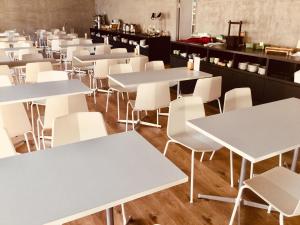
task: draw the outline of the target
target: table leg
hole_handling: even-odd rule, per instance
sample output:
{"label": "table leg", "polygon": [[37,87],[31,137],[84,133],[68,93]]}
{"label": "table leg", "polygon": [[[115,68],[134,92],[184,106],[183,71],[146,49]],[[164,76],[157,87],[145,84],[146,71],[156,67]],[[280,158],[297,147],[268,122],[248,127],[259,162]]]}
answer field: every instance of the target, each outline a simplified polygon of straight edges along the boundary
{"label": "table leg", "polygon": [[242,162],[240,174],[239,183],[239,190],[243,185],[243,183],[245,179],[246,173],[247,160],[244,158],[243,157]]}
{"label": "table leg", "polygon": [[180,81],[178,81],[177,86],[177,98],[181,97],[180,96]]}
{"label": "table leg", "polygon": [[298,158],[299,152],[299,148],[295,149],[294,152],[293,159],[292,163],[291,170],[295,172],[296,170]]}
{"label": "table leg", "polygon": [[114,225],[113,209],[114,208],[110,208],[106,210],[106,224],[109,225]]}

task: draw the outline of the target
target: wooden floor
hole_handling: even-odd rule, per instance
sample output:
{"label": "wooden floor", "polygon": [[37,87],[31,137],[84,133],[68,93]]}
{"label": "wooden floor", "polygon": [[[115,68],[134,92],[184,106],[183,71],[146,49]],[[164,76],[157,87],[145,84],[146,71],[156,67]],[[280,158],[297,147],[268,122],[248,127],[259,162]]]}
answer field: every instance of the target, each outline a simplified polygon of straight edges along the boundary
{"label": "wooden floor", "polygon": [[[207,155],[204,161],[200,163],[200,155],[197,155],[197,159],[195,162],[195,189],[194,204],[189,204],[189,183],[172,188],[125,204],[126,214],[133,218],[129,224],[136,225],[151,225],[155,224],[166,225],[219,225],[228,224],[234,205],[226,203],[196,199],[196,193],[220,195],[223,196],[237,196],[237,188],[231,188],[229,182],[229,153],[225,148],[217,153],[212,161],[209,161],[209,155]],[[116,123],[117,112],[116,105],[116,96],[110,98],[109,112],[105,113],[106,94],[97,93],[97,104],[94,105],[92,96],[87,98],[90,111],[97,111],[103,113],[106,123],[107,128],[110,134],[117,133],[125,131],[125,125]],[[274,212],[269,214],[264,210],[242,206],[241,209],[241,225],[272,225],[279,224],[278,219],[278,213]],[[160,121],[162,125],[162,129],[141,126],[136,130],[162,153],[167,140],[166,131],[167,117],[161,117]],[[170,146],[167,156],[172,162],[188,175],[190,174],[190,162],[191,152],[187,149],[174,144]],[[69,223],[67,225],[105,225],[105,216],[104,211]],[[255,173],[259,173],[276,166],[278,162],[278,158],[274,158],[255,165]],[[234,157],[234,164],[235,186],[237,186],[241,160],[236,154]],[[120,206],[115,209],[115,225],[122,224],[121,217]],[[293,225],[300,224],[300,217],[285,220],[285,225]],[[125,118],[126,106],[125,101],[121,101],[121,115]],[[288,166],[291,162],[291,153],[284,155],[284,161]],[[207,115],[213,114],[217,111],[206,105]],[[155,114],[150,113],[147,120],[155,122],[156,118]],[[253,194],[246,192],[246,198],[252,200],[257,199]],[[26,146],[21,146],[18,151],[23,152]]]}

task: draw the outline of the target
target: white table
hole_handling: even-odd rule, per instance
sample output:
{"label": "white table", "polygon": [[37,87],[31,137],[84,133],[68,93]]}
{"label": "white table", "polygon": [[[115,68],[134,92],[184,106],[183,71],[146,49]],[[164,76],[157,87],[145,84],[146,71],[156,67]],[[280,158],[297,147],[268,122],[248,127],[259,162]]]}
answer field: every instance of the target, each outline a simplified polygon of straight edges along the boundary
{"label": "white table", "polygon": [[94,55],[80,56],[72,56],[81,63],[93,63],[97,61],[97,60],[110,59],[128,59],[138,57],[140,57],[140,55],[136,55],[135,53],[113,53],[109,54]]}
{"label": "white table", "polygon": [[60,48],[65,49],[69,47],[79,47],[90,48],[99,46],[106,45],[103,43],[95,43],[91,44],[60,44]]}
{"label": "white table", "polygon": [[0,88],[0,105],[22,102],[26,102],[42,100],[49,97],[68,95],[85,94],[89,94],[91,93],[90,89],[78,80],[68,80],[66,81],[60,81],[40,83],[30,84],[25,84]]}
{"label": "white table", "polygon": [[51,58],[45,58],[43,59],[24,60],[10,61],[2,61],[1,60],[0,65],[8,65],[10,69],[11,68],[20,68],[25,67],[27,63],[44,62],[49,62],[53,64],[59,63],[60,62],[55,59]]}
{"label": "white table", "polygon": [[114,224],[112,207],[161,191],[188,181],[188,177],[141,136],[135,132],[128,132],[58,147],[54,149],[34,152],[0,160],[0,178],[1,182],[0,189],[0,224],[7,225],[43,225],[62,224],[108,209],[108,225]]}
{"label": "white table", "polygon": [[[294,98],[278,101],[249,108],[225,113],[194,120],[187,122],[189,126],[229,149],[239,155],[243,158],[242,163],[239,181],[240,188],[245,178],[246,166],[247,162],[256,163],[295,149],[292,166],[292,170],[295,170],[297,161],[300,144],[300,134],[299,130],[300,124],[300,99]],[[217,200],[227,199],[226,198],[203,195],[199,195],[199,197]]]}
{"label": "white table", "polygon": [[35,47],[14,47],[12,48],[5,48],[1,50],[5,50],[3,51],[10,53],[18,52],[19,50],[28,49],[35,49]]}
{"label": "white table", "polygon": [[[127,88],[135,87],[141,84],[153,83],[162,82],[177,82],[177,97],[180,93],[180,81],[184,81],[188,80],[208,78],[212,77],[211,74],[200,71],[196,71],[188,70],[185,66],[180,68],[174,68],[162,70],[154,71],[149,71],[129,73],[117,74],[112,75],[108,75],[108,78],[122,87]],[[122,120],[120,120],[119,111],[118,109],[118,122],[125,122]],[[119,96],[116,98],[119,99]],[[119,105],[118,108],[119,110]]]}

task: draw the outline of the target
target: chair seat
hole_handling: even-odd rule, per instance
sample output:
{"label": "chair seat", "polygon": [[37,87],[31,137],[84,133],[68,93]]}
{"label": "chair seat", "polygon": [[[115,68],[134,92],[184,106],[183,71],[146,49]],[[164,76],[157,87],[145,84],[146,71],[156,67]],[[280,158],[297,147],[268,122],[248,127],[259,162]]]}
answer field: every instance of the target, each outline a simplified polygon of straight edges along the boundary
{"label": "chair seat", "polygon": [[179,133],[175,135],[172,135],[170,138],[174,140],[180,144],[194,151],[201,152],[209,152],[216,151],[222,148],[223,146],[215,142],[207,137],[203,135],[198,132],[194,131],[188,131],[190,132]]}
{"label": "chair seat", "polygon": [[123,92],[127,92],[132,93],[137,91],[137,88],[136,87],[130,88],[124,88],[118,85],[112,84],[114,85],[110,85],[110,89],[115,90],[113,91]]}
{"label": "chair seat", "polygon": [[262,174],[258,175],[251,179],[244,182],[246,186],[274,208],[288,217],[295,216],[294,213],[295,209],[297,208],[300,197],[300,175],[297,174],[285,168],[281,167],[277,167],[273,169]]}

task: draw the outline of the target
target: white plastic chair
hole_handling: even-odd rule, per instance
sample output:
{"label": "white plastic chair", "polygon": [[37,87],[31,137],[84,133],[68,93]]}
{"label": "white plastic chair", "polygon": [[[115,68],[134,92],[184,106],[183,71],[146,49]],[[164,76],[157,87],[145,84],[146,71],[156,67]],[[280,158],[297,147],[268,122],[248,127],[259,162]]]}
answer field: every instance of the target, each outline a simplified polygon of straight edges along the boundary
{"label": "white plastic chair", "polygon": [[18,154],[15,149],[15,148],[9,136],[8,136],[7,132],[4,128],[0,128],[0,159],[17,155]]}
{"label": "white plastic chair", "polygon": [[[108,90],[103,89],[103,82],[101,81],[107,80],[107,77],[109,73],[109,67],[112,65],[117,64],[117,60],[109,59],[104,59],[102,60],[97,60],[94,65],[94,69],[93,72],[90,77],[90,89],[94,91],[94,102],[96,105],[96,92],[98,91],[108,93]],[[100,81],[100,90],[98,87],[98,81]]]}
{"label": "white plastic chair", "polygon": [[[118,111],[117,109],[118,115],[118,121],[120,118],[120,113],[119,98],[120,92],[123,96],[123,93],[127,93],[127,97],[129,100],[129,92],[136,92],[136,88],[124,88],[114,82],[109,79],[108,82],[109,87],[107,95],[106,108],[106,112],[108,112],[109,98],[111,93],[116,92],[117,92],[117,105]],[[130,64],[116,64],[114,65],[110,65],[109,70],[109,74],[115,74],[130,73],[132,72],[132,68]]]}
{"label": "white plastic chair", "polygon": [[190,194],[190,202],[193,203],[194,177],[194,165],[195,153],[207,152],[211,152],[216,151],[222,148],[222,146],[203,135],[191,128],[186,124],[188,120],[191,120],[203,117],[205,117],[205,112],[204,105],[202,101],[201,97],[195,96],[187,97],[180,98],[175,100],[170,103],[169,112],[168,124],[167,129],[167,135],[169,139],[166,145],[164,151],[164,155],[166,155],[168,149],[169,143],[175,143],[184,146],[192,151],[191,157]]}
{"label": "white plastic chair", "polygon": [[145,67],[146,63],[150,62],[149,61],[149,58],[146,56],[140,55],[142,56],[132,58],[129,60],[129,64],[132,66],[133,72],[141,72],[145,71]]}
{"label": "white plastic chair", "polygon": [[262,174],[258,175],[251,179],[244,181],[244,185],[240,189],[236,201],[229,225],[233,225],[235,216],[240,203],[241,198],[243,193],[245,189],[249,189],[257,195],[267,203],[274,209],[280,213],[279,219],[280,225],[284,225],[284,217],[292,217],[300,215],[300,178],[299,174],[297,174],[283,167],[276,167]]}
{"label": "white plastic chair", "polygon": [[12,83],[10,79],[9,75],[4,75],[0,74],[0,87],[3,87],[12,86]]}
{"label": "white plastic chair", "polygon": [[[102,114],[98,112],[77,112],[79,113],[74,113],[60,117],[55,119],[53,125],[53,132],[52,147],[54,147],[69,144],[101,137],[107,136],[107,132],[104,120]],[[123,221],[123,225],[127,224],[126,216],[125,214],[124,203],[121,206]]]}
{"label": "white plastic chair", "polygon": [[[72,64],[72,69],[75,73],[77,76],[78,74],[80,81],[84,75],[85,76],[90,73],[92,72],[93,68],[93,63],[84,63],[80,62],[73,57]],[[78,47],[74,53],[73,51],[73,56],[85,56],[90,55],[90,53],[87,49],[81,48]]]}
{"label": "white plastic chair", "polygon": [[169,83],[168,83],[160,82],[162,83],[157,83],[143,84],[139,85],[137,89],[137,94],[136,99],[135,101],[131,100],[129,100],[127,104],[126,119],[126,132],[128,129],[128,116],[129,106],[133,107],[132,108],[132,126],[134,130],[134,112],[137,112],[138,116],[138,120],[139,118],[139,113],[143,111],[152,111],[156,110],[157,112],[157,120],[156,124],[148,123],[143,122],[143,124],[150,126],[159,127],[160,129],[161,125],[159,123],[159,112],[161,108],[164,108],[169,106],[170,102],[170,96]]}
{"label": "white plastic chair", "polygon": [[44,71],[49,71],[53,69],[52,66],[53,65],[49,62],[38,62],[34,63],[27,63],[26,66],[26,70],[25,83],[36,83],[37,81],[38,73]]}
{"label": "white plastic chair", "polygon": [[24,135],[24,136],[27,146],[28,151],[30,152],[31,150],[28,138],[28,134],[32,134],[32,135],[36,149],[39,149],[37,145],[36,139],[33,131],[30,122],[23,104],[21,103],[14,103],[16,104],[1,105],[0,108],[0,127],[4,127],[7,131],[10,138],[14,138],[18,136]]}
{"label": "white plastic chair", "polygon": [[20,60],[25,60],[23,57],[24,55],[29,54],[39,54],[38,50],[34,48],[30,48],[26,49],[21,49],[17,52],[18,53],[14,55],[14,58]]}
{"label": "white plastic chair", "polygon": [[7,42],[1,42],[0,40],[0,49],[6,48],[10,48],[10,44]]}
{"label": "white plastic chair", "polygon": [[46,105],[45,109],[44,118],[41,118],[41,116],[37,119],[38,129],[37,127],[38,133],[38,137],[39,137],[38,141],[39,147],[41,144],[41,138],[42,140],[44,150],[45,148],[45,139],[49,139],[52,140],[52,136],[46,137],[44,134],[46,129],[47,130],[52,130],[53,124],[55,118],[67,115],[71,113],[80,112],[88,112],[88,108],[85,96],[84,94],[77,94],[79,95],[64,96],[52,97],[47,99],[46,101]]}
{"label": "white plastic chair", "polygon": [[92,39],[88,39],[80,38],[79,40],[79,44],[83,44],[81,45],[88,44],[93,44]]}
{"label": "white plastic chair", "polygon": [[110,54],[111,52],[111,46],[109,45],[104,45],[106,44],[102,45],[96,46],[95,55]]}
{"label": "white plastic chair", "polygon": [[198,79],[193,93],[193,96],[198,96],[202,98],[203,103],[207,103],[215,101],[218,101],[219,109],[220,113],[222,113],[222,109],[220,101],[221,94],[222,88],[222,79],[221,75],[216,77],[202,79]]}
{"label": "white plastic chair", "polygon": [[123,53],[127,53],[127,49],[125,48],[113,48],[115,49],[111,49],[111,54]]}
{"label": "white plastic chair", "polygon": [[160,70],[164,70],[165,68],[164,62],[162,61],[151,61],[145,64],[145,71],[151,71]]}

